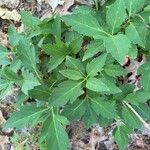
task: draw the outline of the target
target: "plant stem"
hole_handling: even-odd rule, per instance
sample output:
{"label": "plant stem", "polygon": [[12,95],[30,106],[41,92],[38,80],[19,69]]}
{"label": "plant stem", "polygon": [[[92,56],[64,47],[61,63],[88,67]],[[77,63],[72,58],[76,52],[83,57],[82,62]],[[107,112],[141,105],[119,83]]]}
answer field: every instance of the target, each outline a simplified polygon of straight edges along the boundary
{"label": "plant stem", "polygon": [[43,83],[42,79],[38,72],[37,71],[36,69],[35,71],[35,75],[36,73],[38,80],[39,78],[40,83]]}
{"label": "plant stem", "polygon": [[147,127],[150,131],[150,127],[149,124],[147,124],[144,120],[135,110],[130,104],[125,101],[124,100],[124,104],[132,111],[143,124],[146,129]]}
{"label": "plant stem", "polygon": [[97,11],[98,9],[98,1],[97,0],[93,0],[95,4],[96,8]]}

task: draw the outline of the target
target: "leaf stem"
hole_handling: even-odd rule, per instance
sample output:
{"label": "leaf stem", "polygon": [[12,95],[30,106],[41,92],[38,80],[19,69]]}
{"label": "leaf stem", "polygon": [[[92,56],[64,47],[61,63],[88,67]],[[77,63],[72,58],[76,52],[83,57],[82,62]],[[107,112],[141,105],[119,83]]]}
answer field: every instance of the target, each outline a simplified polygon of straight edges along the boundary
{"label": "leaf stem", "polygon": [[95,4],[96,8],[97,11],[98,9],[98,1],[97,0],[93,0]]}
{"label": "leaf stem", "polygon": [[149,123],[148,125],[144,120],[135,110],[130,104],[125,101],[123,101],[126,106],[132,111],[143,124],[145,128],[147,128],[149,131],[150,129]]}
{"label": "leaf stem", "polygon": [[35,71],[35,75],[36,73],[38,80],[39,78],[40,83],[43,83],[43,81],[41,77],[37,71],[36,69]]}

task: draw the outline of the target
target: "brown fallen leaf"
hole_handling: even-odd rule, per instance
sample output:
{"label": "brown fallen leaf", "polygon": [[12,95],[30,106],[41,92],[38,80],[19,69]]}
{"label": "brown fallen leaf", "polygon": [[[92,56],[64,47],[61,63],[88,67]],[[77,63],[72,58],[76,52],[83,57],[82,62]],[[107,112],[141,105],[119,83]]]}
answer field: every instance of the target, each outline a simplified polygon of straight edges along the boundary
{"label": "brown fallen leaf", "polygon": [[47,0],[49,4],[52,8],[53,13],[58,5],[63,5],[64,4],[64,0]]}
{"label": "brown fallen leaf", "polygon": [[64,0],[64,1],[63,5],[59,6],[56,8],[55,7],[55,12],[51,11],[53,10],[49,10],[42,16],[41,20],[42,20],[48,17],[52,17],[54,13],[55,14],[59,14],[61,16],[66,15],[71,13],[67,10],[74,4],[74,0]]}
{"label": "brown fallen leaf", "polygon": [[5,118],[4,118],[2,113],[0,109],[0,126],[4,124],[6,122]]}
{"label": "brown fallen leaf", "polygon": [[19,22],[21,18],[20,14],[16,11],[18,10],[15,10],[15,9],[11,11],[6,8],[4,8],[0,7],[0,18],[4,19],[11,20]]}
{"label": "brown fallen leaf", "polygon": [[8,45],[7,34],[3,33],[0,29],[0,44],[4,46],[4,47],[8,47]]}
{"label": "brown fallen leaf", "polygon": [[92,0],[75,0],[76,3],[86,5],[90,5],[88,6],[94,5],[94,1]]}
{"label": "brown fallen leaf", "polygon": [[19,4],[20,1],[18,0],[0,0],[0,6],[5,6],[11,9],[16,8]]}
{"label": "brown fallen leaf", "polygon": [[66,15],[70,13],[68,10],[74,3],[74,0],[64,0],[64,2],[63,6],[61,6],[57,8],[56,9],[56,13],[60,14],[62,17],[62,15]]}
{"label": "brown fallen leaf", "polygon": [[9,150],[7,149],[12,150],[13,150],[13,146],[12,148],[11,144],[9,140],[9,137],[7,136],[1,136],[0,134],[0,150]]}
{"label": "brown fallen leaf", "polygon": [[100,133],[96,127],[93,127],[91,132],[90,135],[90,140],[87,146],[87,149],[91,150],[95,150],[96,145],[99,141],[101,133],[100,135]]}

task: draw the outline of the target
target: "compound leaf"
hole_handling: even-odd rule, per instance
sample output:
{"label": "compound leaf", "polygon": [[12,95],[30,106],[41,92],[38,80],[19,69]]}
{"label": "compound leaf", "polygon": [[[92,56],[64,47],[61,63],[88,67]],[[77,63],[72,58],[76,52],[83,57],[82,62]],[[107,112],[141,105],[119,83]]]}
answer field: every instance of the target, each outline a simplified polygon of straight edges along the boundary
{"label": "compound leaf", "polygon": [[135,13],[141,10],[143,7],[145,3],[145,0],[125,0],[124,2],[128,11],[129,15],[130,16]]}
{"label": "compound leaf", "polygon": [[129,139],[127,133],[124,131],[123,126],[125,125],[120,125],[122,126],[118,126],[115,132],[115,133],[114,137],[116,142],[118,145],[120,150],[125,150],[127,145],[129,141]]}
{"label": "compound leaf", "polygon": [[71,70],[67,69],[69,70],[63,70],[59,71],[61,74],[69,79],[75,80],[79,80],[83,78],[82,74],[79,72],[75,70]]}
{"label": "compound leaf", "polygon": [[105,51],[104,50],[104,48],[103,41],[99,40],[95,40],[91,41],[87,48],[87,49],[84,54],[82,61],[88,60],[87,59],[92,57],[99,52]]}
{"label": "compound leaf", "polygon": [[66,65],[68,69],[72,69],[78,71],[83,75],[85,71],[85,69],[83,65],[80,60],[73,58],[69,56],[67,56],[66,59],[65,65]]}
{"label": "compound leaf", "polygon": [[22,10],[21,13],[21,19],[24,25],[29,28],[34,29],[36,27],[38,27],[36,26],[40,23],[40,19],[37,18],[33,16],[32,15],[29,11]]}
{"label": "compound leaf", "polygon": [[144,48],[145,48],[146,40],[147,33],[147,29],[146,24],[142,21],[144,20],[140,20],[139,17],[137,21],[137,18],[134,22],[130,22],[130,24],[126,29],[126,34],[129,39],[135,44],[137,44],[143,47]]}
{"label": "compound leaf", "polygon": [[103,54],[98,57],[94,59],[89,63],[87,64],[86,69],[88,76],[92,77],[97,75],[97,73],[102,71],[103,69],[104,64],[105,66],[105,62],[106,60],[107,54]]}
{"label": "compound leaf", "polygon": [[109,6],[106,14],[106,18],[107,24],[110,26],[111,30],[112,35],[115,31],[116,33],[116,29],[118,30],[121,24],[125,21],[126,15],[125,5],[123,0],[116,0],[113,4]]}
{"label": "compound leaf", "polygon": [[127,95],[125,99],[126,100],[132,104],[144,103],[147,102],[148,99],[149,101],[150,97],[150,92],[144,91],[138,91]]}
{"label": "compound leaf", "polygon": [[116,116],[116,111],[115,107],[112,103],[104,101],[102,98],[98,97],[94,98],[90,98],[91,102],[92,102],[92,106],[93,110],[98,114],[96,115],[101,115],[101,116],[106,118],[110,118],[114,119]]}
{"label": "compound leaf", "polygon": [[65,81],[58,85],[58,87],[53,90],[55,91],[53,91],[51,96],[49,100],[50,105],[55,106],[60,106],[66,104],[68,100],[69,101],[70,100],[71,102],[75,101],[78,97],[84,93],[84,92],[81,87],[83,81],[75,81],[67,80],[69,81]]}
{"label": "compound leaf", "polygon": [[101,78],[99,79],[92,77],[94,78],[90,78],[87,80],[86,87],[91,90],[97,92],[103,92],[113,94],[120,93],[121,91],[113,82],[109,82],[111,81],[105,78]]}
{"label": "compound leaf", "polygon": [[106,65],[104,68],[104,72],[105,71],[107,75],[114,77],[123,76],[127,74],[127,71],[124,69],[119,65],[108,64],[110,65]]}
{"label": "compound leaf", "polygon": [[29,70],[24,70],[23,68],[22,73],[23,79],[23,83],[21,88],[22,92],[23,92],[27,95],[28,95],[28,91],[32,89],[36,86],[40,85],[40,83],[36,77],[35,77],[33,73],[28,71]]}
{"label": "compound leaf", "polygon": [[87,80],[86,87],[91,90],[97,92],[109,92],[110,91],[107,85],[104,84],[106,83],[103,83],[101,79],[99,79],[92,77],[94,78],[90,78]]}
{"label": "compound leaf", "polygon": [[150,61],[147,62],[141,66],[139,67],[138,72],[138,73],[142,75],[142,77],[141,82],[144,90],[146,91],[150,91],[150,66],[149,68],[150,64]]}
{"label": "compound leaf", "polygon": [[86,108],[85,101],[83,100],[77,99],[79,100],[77,100],[73,103],[66,106],[63,111],[62,114],[68,118],[68,119],[72,121],[75,120],[80,119],[84,114],[86,110]]}
{"label": "compound leaf", "polygon": [[86,36],[90,36],[95,38],[96,39],[100,39],[106,36],[108,36],[108,35],[100,26],[97,20],[92,15],[88,14],[89,15],[81,14],[75,14],[71,15],[68,15],[61,18],[65,21],[66,24],[71,26],[72,28],[73,29],[81,34],[85,35]]}
{"label": "compound leaf", "polygon": [[111,53],[112,56],[121,64],[123,64],[125,59],[125,57],[128,53],[129,52],[129,48],[131,48],[131,43],[127,37],[127,36],[122,34],[119,34],[112,36],[105,39],[104,44],[106,48],[107,52]]}
{"label": "compound leaf", "polygon": [[39,119],[43,113],[48,109],[43,107],[38,107],[35,105],[32,105],[28,106],[23,106],[19,109],[21,110],[12,114],[11,118],[9,118],[5,125],[5,128],[11,128],[15,127],[16,128],[21,128],[26,126],[35,124],[39,122]]}
{"label": "compound leaf", "polygon": [[40,100],[48,100],[51,94],[51,89],[45,85],[40,85],[33,88],[33,89],[28,92],[30,97]]}
{"label": "compound leaf", "polygon": [[4,65],[3,66],[10,64],[9,59],[8,61],[8,56],[9,52],[6,48],[1,45],[0,46],[0,65]]}
{"label": "compound leaf", "polygon": [[134,113],[130,110],[129,109],[127,106],[124,106],[122,112],[122,116],[126,124],[132,128],[137,128],[137,129],[141,127],[142,123],[141,125],[141,122]]}
{"label": "compound leaf", "polygon": [[25,38],[21,37],[18,44],[17,49],[17,53],[19,57],[19,58],[22,62],[25,67],[30,70],[33,70],[35,73],[37,70],[36,63],[37,63],[36,59],[35,50],[32,44],[32,46],[31,46],[29,41]]}
{"label": "compound leaf", "polygon": [[56,115],[54,114],[52,114],[52,116],[47,118],[47,119],[44,123],[41,133],[40,137],[40,141],[43,141],[46,137],[46,144],[48,149],[54,150],[58,149],[56,150],[67,150],[67,149],[69,142],[68,136],[65,130],[61,121],[60,122],[60,118],[63,118],[63,121],[65,117]]}

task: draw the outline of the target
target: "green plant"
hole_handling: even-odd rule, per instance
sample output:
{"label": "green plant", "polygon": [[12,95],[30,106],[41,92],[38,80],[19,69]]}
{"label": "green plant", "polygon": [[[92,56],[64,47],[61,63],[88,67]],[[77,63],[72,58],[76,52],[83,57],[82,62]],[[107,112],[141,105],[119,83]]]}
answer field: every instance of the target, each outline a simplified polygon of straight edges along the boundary
{"label": "green plant", "polygon": [[[63,17],[55,16],[42,21],[32,16],[29,12],[21,11],[21,17],[24,27],[24,32],[18,34],[14,27],[10,26],[8,31],[9,41],[12,50],[8,50],[2,46],[0,48],[0,63],[1,67],[0,74],[0,100],[4,98],[14,86],[20,87],[16,104],[20,111],[15,112],[8,120],[4,127],[8,128],[12,127],[21,128],[25,126],[31,126],[40,123],[42,127],[39,137],[39,143],[45,144],[45,147],[50,150],[66,150],[69,142],[68,136],[64,127],[74,120],[82,119],[87,128],[91,127],[94,123],[100,124],[102,126],[108,126],[113,122],[117,123],[114,132],[114,138],[118,145],[120,150],[124,150],[128,142],[128,134],[143,126],[148,127],[147,123],[143,120],[150,120],[150,112],[149,107],[146,103],[150,96],[150,66],[149,55],[150,46],[149,39],[150,35],[149,24],[150,7],[149,2],[142,0],[110,0],[99,10],[95,10],[86,6],[82,6],[74,10],[72,14]],[[139,68],[138,73],[141,77],[141,81],[142,87],[137,91],[134,90],[135,86],[131,84],[121,84],[118,79],[120,76],[125,77],[128,72],[122,67],[126,57],[133,59],[144,53],[147,58],[146,63]],[[84,49],[87,44],[87,50]]]}

